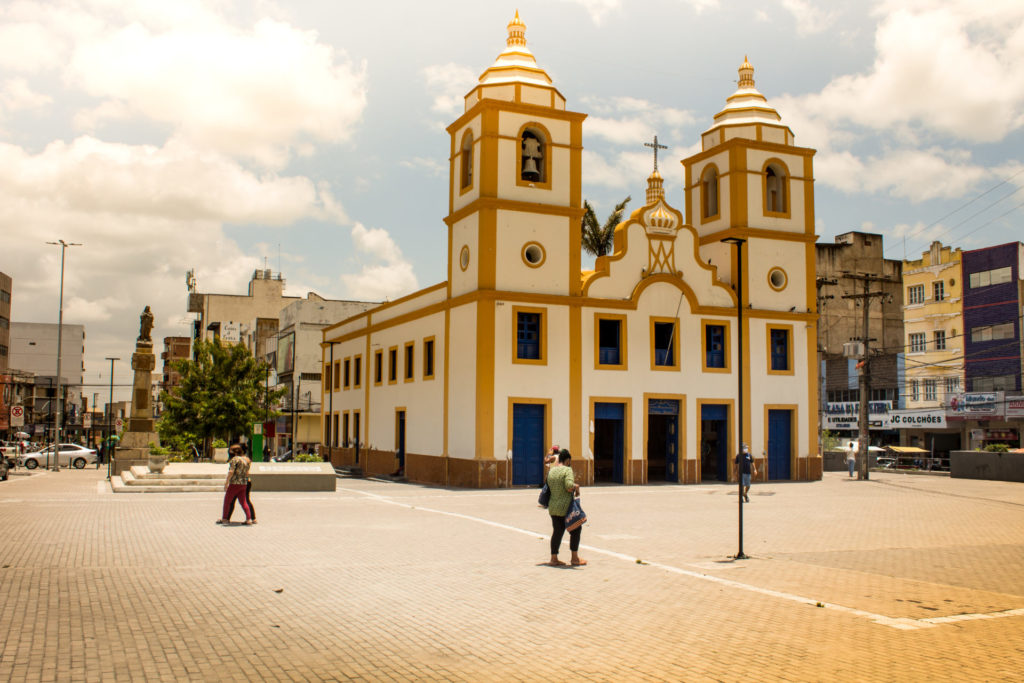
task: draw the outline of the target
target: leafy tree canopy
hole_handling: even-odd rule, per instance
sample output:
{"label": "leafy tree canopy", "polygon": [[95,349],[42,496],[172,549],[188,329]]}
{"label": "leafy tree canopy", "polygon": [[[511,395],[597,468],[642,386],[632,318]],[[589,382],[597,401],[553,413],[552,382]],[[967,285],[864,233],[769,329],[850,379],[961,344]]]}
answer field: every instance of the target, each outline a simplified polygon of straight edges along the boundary
{"label": "leafy tree canopy", "polygon": [[598,257],[611,253],[614,243],[614,230],[621,221],[626,206],[631,200],[631,196],[627,196],[622,202],[616,205],[603,224],[599,224],[597,217],[589,201],[585,200],[584,205],[585,212],[581,222],[581,228],[582,248],[588,253]]}
{"label": "leafy tree canopy", "polygon": [[217,338],[212,341],[197,341],[194,345],[194,359],[174,361],[173,367],[181,376],[179,385],[170,392],[164,391],[160,397],[165,407],[158,426],[162,443],[179,444],[201,440],[207,444],[216,436],[229,441],[243,434],[248,434],[252,424],[263,421],[267,405],[274,405],[286,392],[286,388],[266,390],[267,364],[256,360],[247,348],[241,345],[223,345]]}

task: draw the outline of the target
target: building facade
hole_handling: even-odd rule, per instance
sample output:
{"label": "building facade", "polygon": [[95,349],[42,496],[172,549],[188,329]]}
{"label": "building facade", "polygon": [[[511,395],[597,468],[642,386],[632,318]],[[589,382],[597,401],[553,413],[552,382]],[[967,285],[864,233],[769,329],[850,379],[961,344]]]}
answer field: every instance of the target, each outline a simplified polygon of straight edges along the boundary
{"label": "building facade", "polygon": [[[907,410],[934,413],[944,413],[951,400],[963,391],[965,342],[963,312],[963,278],[961,272],[962,256],[961,249],[943,245],[936,241],[916,260],[903,261],[903,273],[905,345],[905,406]],[[921,447],[945,461],[948,453],[961,447],[961,430],[950,421],[944,427],[933,424],[919,428],[903,429],[902,445]]]}
{"label": "building facade", "polygon": [[963,431],[972,448],[994,443],[1004,443],[1016,446],[1021,445],[1021,430],[1024,417],[1024,399],[1021,380],[1022,354],[1021,316],[1024,297],[1024,243],[1013,242],[1006,244],[963,252],[963,269],[964,295],[963,300],[965,393],[951,399],[950,411],[955,419],[963,420]]}
{"label": "building facade", "polygon": [[872,442],[877,444],[898,443],[899,436],[887,419],[888,411],[903,407],[904,338],[902,261],[885,258],[882,234],[849,231],[835,237],[834,243],[819,243],[816,247],[817,295],[820,313],[817,342],[821,361],[822,428],[841,438],[855,437],[857,433],[860,401],[858,358],[846,356],[843,344],[863,337],[863,310],[858,300],[848,297],[864,293],[864,281],[849,276],[873,276],[879,280],[868,283],[868,290],[882,294],[870,300],[868,334],[870,339],[869,420]]}
{"label": "building facade", "polygon": [[[517,16],[509,25],[506,47],[465,98],[465,111],[450,127],[448,280],[325,328],[322,360],[333,381],[324,387],[324,437],[335,465],[357,465],[374,474],[402,470],[411,480],[479,488],[538,483],[543,475],[543,453],[553,441],[570,449],[581,481],[634,484],[734,479],[738,439],[751,444],[762,474],[777,480],[820,477],[820,459],[816,457],[815,268],[812,150],[795,146],[793,134],[755,87],[750,63],[741,65],[739,87],[701,138],[701,151],[682,162],[687,217],[666,203],[656,157],[644,204],[615,229],[613,254],[598,258],[593,271],[581,271],[583,113],[574,113],[526,46],[525,27]],[[744,411],[739,421],[737,399],[741,374]]]}
{"label": "building facade", "polygon": [[5,372],[9,367],[10,334],[11,314],[11,302],[13,287],[12,277],[0,272],[0,373]]}
{"label": "building facade", "polygon": [[30,323],[12,322],[10,326],[10,369],[35,375],[31,407],[26,405],[25,426],[24,431],[34,437],[52,439],[58,399],[62,406],[62,430],[68,439],[80,438],[82,430],[81,396],[84,373],[85,329],[84,325],[64,324],[61,342],[61,389],[58,397],[56,371],[58,336],[58,325],[49,323]]}

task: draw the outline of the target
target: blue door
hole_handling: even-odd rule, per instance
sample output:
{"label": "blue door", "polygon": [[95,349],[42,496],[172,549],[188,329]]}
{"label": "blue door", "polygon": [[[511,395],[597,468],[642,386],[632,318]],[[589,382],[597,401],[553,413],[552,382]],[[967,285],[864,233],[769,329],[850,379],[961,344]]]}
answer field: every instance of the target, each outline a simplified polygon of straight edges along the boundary
{"label": "blue door", "polygon": [[541,485],[543,477],[544,440],[545,428],[545,406],[540,404],[513,404],[513,426],[512,451],[513,485]]}
{"label": "blue door", "polygon": [[625,405],[621,403],[596,403],[594,410],[594,455],[595,481],[624,483],[624,441]]}
{"label": "blue door", "polygon": [[727,451],[728,439],[728,406],[721,404],[703,404],[701,408],[701,478],[723,481],[728,481]]}
{"label": "blue door", "polygon": [[678,423],[679,401],[666,399],[648,399],[647,482],[663,481],[679,483],[678,463]]}
{"label": "blue door", "polygon": [[787,480],[791,479],[790,466],[792,447],[792,410],[768,410],[768,475],[771,480]]}

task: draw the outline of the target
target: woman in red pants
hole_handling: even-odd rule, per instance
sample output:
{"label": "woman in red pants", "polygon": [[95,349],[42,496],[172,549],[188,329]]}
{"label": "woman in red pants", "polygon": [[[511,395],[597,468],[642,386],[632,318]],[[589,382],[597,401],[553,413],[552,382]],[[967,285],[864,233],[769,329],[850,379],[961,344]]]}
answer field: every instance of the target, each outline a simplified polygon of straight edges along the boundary
{"label": "woman in red pants", "polygon": [[229,449],[230,458],[228,474],[225,483],[225,494],[222,517],[217,524],[228,524],[234,501],[238,499],[246,518],[246,525],[252,525],[252,514],[246,498],[246,487],[251,461],[246,457],[244,449],[238,444],[234,444]]}

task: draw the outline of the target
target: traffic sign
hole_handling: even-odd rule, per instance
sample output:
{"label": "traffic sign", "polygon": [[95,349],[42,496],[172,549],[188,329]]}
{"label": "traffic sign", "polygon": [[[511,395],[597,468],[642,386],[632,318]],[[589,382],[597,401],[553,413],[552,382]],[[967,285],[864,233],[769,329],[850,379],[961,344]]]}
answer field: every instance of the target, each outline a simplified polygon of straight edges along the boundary
{"label": "traffic sign", "polygon": [[23,406],[11,406],[10,411],[10,427],[19,427],[24,425],[24,410]]}
{"label": "traffic sign", "polygon": [[115,429],[116,433],[121,431],[124,424],[124,422],[122,418],[117,418],[115,421]]}

